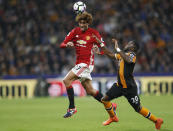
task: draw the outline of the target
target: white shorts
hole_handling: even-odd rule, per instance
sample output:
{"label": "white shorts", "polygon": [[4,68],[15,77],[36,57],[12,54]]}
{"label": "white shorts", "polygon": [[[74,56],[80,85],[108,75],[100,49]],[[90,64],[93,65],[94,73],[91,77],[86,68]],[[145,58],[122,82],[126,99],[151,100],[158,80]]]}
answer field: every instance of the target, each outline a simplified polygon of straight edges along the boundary
{"label": "white shorts", "polygon": [[76,66],[72,68],[72,72],[78,76],[79,78],[80,76],[80,81],[82,81],[84,79],[88,79],[92,80],[91,73],[93,71],[94,65],[89,65],[88,67],[88,65],[84,63],[79,63],[81,64],[74,65]]}

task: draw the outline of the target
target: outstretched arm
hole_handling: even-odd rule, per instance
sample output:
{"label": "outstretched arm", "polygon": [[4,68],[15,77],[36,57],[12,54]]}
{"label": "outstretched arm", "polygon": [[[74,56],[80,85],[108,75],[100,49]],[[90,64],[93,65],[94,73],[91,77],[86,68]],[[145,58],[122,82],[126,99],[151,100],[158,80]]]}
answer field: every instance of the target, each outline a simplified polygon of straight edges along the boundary
{"label": "outstretched arm", "polygon": [[[102,49],[102,50],[106,56],[107,55],[109,57],[114,59],[115,58],[115,54],[114,54],[108,50],[105,46],[101,41],[102,40],[98,39],[98,37],[93,34],[93,36],[97,41],[100,45]],[[98,53],[97,52],[97,54],[98,54]]]}
{"label": "outstretched arm", "polygon": [[112,39],[112,41],[113,41],[115,45],[115,49],[120,55],[124,60],[124,61],[128,63],[132,63],[131,58],[130,60],[130,56],[127,55],[122,51],[121,50],[118,46],[118,41],[116,39]]}
{"label": "outstretched arm", "polygon": [[115,59],[115,54],[111,52],[104,46],[102,47],[101,47],[103,51],[105,54],[106,55],[111,58],[114,59]]}

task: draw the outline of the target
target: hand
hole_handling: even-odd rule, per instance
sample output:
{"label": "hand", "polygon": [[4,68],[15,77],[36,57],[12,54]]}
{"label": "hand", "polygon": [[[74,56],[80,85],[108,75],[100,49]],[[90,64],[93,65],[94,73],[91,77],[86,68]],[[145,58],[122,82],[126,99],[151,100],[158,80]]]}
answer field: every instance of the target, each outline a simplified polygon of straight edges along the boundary
{"label": "hand", "polygon": [[100,55],[100,51],[97,45],[94,45],[93,48],[94,52],[99,55]]}
{"label": "hand", "polygon": [[92,34],[92,37],[95,38],[98,43],[103,43],[101,41],[96,35]]}
{"label": "hand", "polygon": [[66,47],[73,47],[74,46],[73,42],[68,42],[66,45]]}

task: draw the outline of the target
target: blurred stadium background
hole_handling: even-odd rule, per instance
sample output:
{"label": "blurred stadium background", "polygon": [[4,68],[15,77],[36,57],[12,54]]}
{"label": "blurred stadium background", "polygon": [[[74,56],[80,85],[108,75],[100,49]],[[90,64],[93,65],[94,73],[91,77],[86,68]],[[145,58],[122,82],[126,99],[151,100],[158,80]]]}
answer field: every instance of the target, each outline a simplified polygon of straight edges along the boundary
{"label": "blurred stadium background", "polygon": [[[29,130],[30,126],[34,125],[31,130],[49,130],[68,131],[66,122],[70,123],[70,120],[57,119],[65,112],[68,103],[65,97],[59,96],[66,96],[65,88],[62,82],[62,79],[75,63],[75,54],[73,49],[60,49],[59,46],[69,31],[78,25],[75,21],[75,14],[72,9],[73,4],[78,0],[0,0],[0,127],[2,127],[2,131],[22,131]],[[120,43],[125,43],[130,40],[135,40],[141,45],[141,50],[138,55],[135,70],[136,81],[138,86],[138,91],[146,105],[162,117],[170,121],[173,116],[172,108],[173,80],[173,1],[171,0],[82,0],[87,6],[87,11],[91,13],[94,18],[94,22],[91,26],[99,31],[102,35],[109,49],[113,49],[111,42],[111,38],[116,37]],[[99,90],[103,93],[109,89],[112,84],[116,79],[116,73],[115,61],[111,60],[105,56],[99,56],[95,55],[95,68],[93,72],[93,85],[95,89]],[[81,111],[81,115],[86,113],[83,111],[94,110],[90,103],[94,104],[101,113],[95,111],[90,118],[81,120],[88,124],[85,128],[79,127],[74,123],[69,126],[71,130],[77,131],[106,130],[116,129],[117,127],[103,128],[95,126],[101,123],[100,119],[104,120],[106,117],[103,107],[95,102],[89,97],[77,98],[79,108]],[[144,126],[147,124],[142,124],[136,119],[135,123],[123,124],[119,124],[117,129],[130,130],[137,130],[141,127],[147,131],[154,125]],[[76,96],[87,96],[78,80],[73,83]],[[124,108],[130,109],[127,103],[120,99],[120,111],[127,112]],[[172,126],[168,124],[164,126],[165,131],[171,131]],[[73,120],[81,124],[80,116],[76,116]],[[45,121],[47,124],[45,128],[41,126]],[[95,119],[94,125],[88,121]],[[125,118],[127,114],[120,113]],[[60,115],[55,118],[57,111]],[[31,114],[35,114],[34,116],[26,117]],[[36,119],[40,117],[46,120]],[[89,104],[81,104],[84,102]],[[14,115],[14,119],[10,117]],[[38,112],[41,115],[36,115]],[[33,120],[33,123],[28,122]]]}

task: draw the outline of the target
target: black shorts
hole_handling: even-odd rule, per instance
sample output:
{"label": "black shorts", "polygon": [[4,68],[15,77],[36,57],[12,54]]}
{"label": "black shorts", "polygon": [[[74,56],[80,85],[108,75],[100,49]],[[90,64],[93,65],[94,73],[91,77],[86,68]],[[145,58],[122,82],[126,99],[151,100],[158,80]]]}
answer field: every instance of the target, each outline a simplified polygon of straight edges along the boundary
{"label": "black shorts", "polygon": [[127,88],[123,88],[123,87],[117,85],[117,83],[114,83],[110,89],[106,92],[106,94],[109,98],[109,100],[111,100],[115,98],[117,98],[121,96],[125,96],[128,101],[131,105],[136,111],[140,110],[140,99],[137,93],[137,87],[135,86],[127,86]]}

